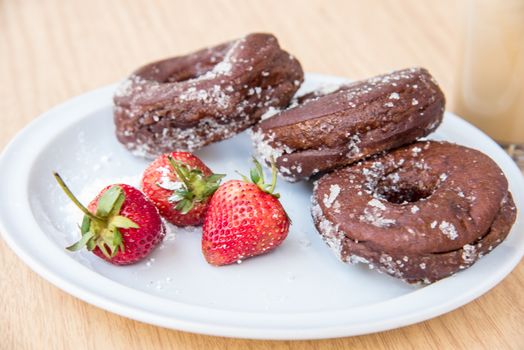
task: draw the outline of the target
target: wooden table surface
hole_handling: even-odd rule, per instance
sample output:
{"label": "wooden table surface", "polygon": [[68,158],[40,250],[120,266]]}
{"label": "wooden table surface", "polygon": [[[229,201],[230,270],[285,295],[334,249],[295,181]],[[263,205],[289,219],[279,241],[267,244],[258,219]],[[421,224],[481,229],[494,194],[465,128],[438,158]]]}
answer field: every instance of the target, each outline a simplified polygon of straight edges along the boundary
{"label": "wooden table surface", "polygon": [[[450,0],[442,1],[283,1],[227,0],[209,1],[60,1],[0,0],[0,150],[22,128],[42,112],[71,97],[119,80],[141,64],[164,57],[183,53],[257,31],[273,32],[285,48],[301,60],[305,71],[361,78],[403,67],[418,65],[427,67],[441,84],[447,96],[449,110],[453,110],[456,79],[461,60],[461,40],[465,13],[464,2]],[[503,348],[524,349],[524,266],[522,262],[502,283],[477,300],[453,312],[416,325],[372,335],[320,341],[254,341],[205,336],[164,329],[123,318],[85,303],[63,292],[41,278],[24,265],[0,239],[0,349],[206,349],[265,349],[346,349],[350,348],[381,349],[429,348],[498,349]],[[2,197],[0,205],[8,205],[8,199]]]}

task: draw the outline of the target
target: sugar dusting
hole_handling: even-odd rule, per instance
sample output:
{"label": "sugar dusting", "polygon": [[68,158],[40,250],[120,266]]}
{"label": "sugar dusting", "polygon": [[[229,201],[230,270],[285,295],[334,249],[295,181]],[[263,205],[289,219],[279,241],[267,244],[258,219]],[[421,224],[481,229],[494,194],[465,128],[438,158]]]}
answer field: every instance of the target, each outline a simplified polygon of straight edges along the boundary
{"label": "sugar dusting", "polygon": [[160,180],[157,185],[162,188],[172,191],[176,191],[181,189],[184,188],[184,184],[182,182],[178,181],[173,181],[169,175],[171,172],[171,170],[164,166],[165,167],[160,167],[156,169],[155,170],[161,174],[160,179]]}
{"label": "sugar dusting", "polygon": [[287,146],[278,144],[279,143],[274,142],[275,138],[275,134],[264,134],[260,129],[255,131],[251,131],[251,136],[255,149],[256,153],[263,159],[267,161],[275,160],[285,154],[293,153],[293,149]]}
{"label": "sugar dusting", "polygon": [[[257,131],[250,130],[251,137],[256,156],[264,161],[268,164],[287,154],[291,154],[294,150],[287,146],[279,143],[275,141],[275,134],[271,133],[267,134],[262,132],[259,128]],[[280,165],[277,169],[280,176],[288,181],[292,182],[297,180],[294,174],[300,174],[302,171],[302,166],[294,164],[288,167]]]}
{"label": "sugar dusting", "polygon": [[321,87],[314,92],[316,96],[318,96],[330,94],[340,89],[342,85],[338,84],[328,84],[330,85],[325,85]]}
{"label": "sugar dusting", "polygon": [[463,246],[462,259],[465,263],[470,264],[474,262],[477,258],[477,256],[476,249],[474,245],[467,244]]}
{"label": "sugar dusting", "polygon": [[390,94],[389,99],[393,99],[398,100],[400,99],[400,95],[396,92],[394,92]]}
{"label": "sugar dusting", "polygon": [[374,207],[370,208],[366,207],[362,215],[360,215],[359,220],[366,223],[370,224],[376,227],[383,228],[389,227],[395,224],[397,220],[385,218],[381,209]]}
{"label": "sugar dusting", "polygon": [[347,145],[348,151],[347,156],[348,158],[361,157],[362,155],[360,148],[361,138],[356,134],[355,134],[350,137],[349,138]]}
{"label": "sugar dusting", "polygon": [[458,234],[456,229],[454,225],[446,221],[442,221],[439,225],[439,228],[442,233],[449,238],[449,239],[454,240],[458,237]]}
{"label": "sugar dusting", "polygon": [[239,130],[249,126],[252,122],[247,119],[241,119],[235,125],[229,124],[221,124],[215,119],[210,117],[201,119],[195,126],[187,128],[167,128],[163,129],[162,133],[154,135],[156,141],[153,143],[127,142],[126,147],[130,150],[133,155],[148,158],[153,158],[157,156],[160,149],[176,149],[182,151],[187,151],[192,152],[199,149],[208,144],[210,139],[226,139],[236,135]]}
{"label": "sugar dusting", "polygon": [[210,89],[206,90],[197,90],[196,87],[190,87],[184,92],[179,95],[179,99],[183,101],[195,101],[200,102],[206,104],[213,104],[223,109],[227,109],[230,104],[230,98],[228,94],[222,90],[219,85],[213,85]]}
{"label": "sugar dusting", "polygon": [[330,191],[329,195],[327,194],[324,195],[323,203],[327,208],[331,208],[332,204],[333,204],[337,197],[340,193],[341,189],[339,185],[335,184],[334,185],[330,185]]}
{"label": "sugar dusting", "polygon": [[403,266],[404,268],[404,264],[401,260],[395,261],[390,255],[383,253],[380,256],[379,261],[381,265],[381,268],[387,273],[393,276],[398,278],[402,278],[403,277],[403,273],[401,269]]}
{"label": "sugar dusting", "polygon": [[266,112],[261,116],[261,120],[263,120],[268,119],[277,114],[282,111],[281,110],[281,109],[270,106]]}
{"label": "sugar dusting", "polygon": [[335,225],[324,216],[321,208],[313,194],[311,201],[312,200],[311,213],[315,222],[318,223],[319,232],[322,234],[323,239],[330,248],[334,251],[336,255],[339,260],[343,261],[342,250],[342,241],[344,236],[343,232],[339,231],[339,225]]}
{"label": "sugar dusting", "polygon": [[368,205],[379,209],[382,210],[386,210],[386,206],[379,200],[375,198],[374,198],[368,202]]}

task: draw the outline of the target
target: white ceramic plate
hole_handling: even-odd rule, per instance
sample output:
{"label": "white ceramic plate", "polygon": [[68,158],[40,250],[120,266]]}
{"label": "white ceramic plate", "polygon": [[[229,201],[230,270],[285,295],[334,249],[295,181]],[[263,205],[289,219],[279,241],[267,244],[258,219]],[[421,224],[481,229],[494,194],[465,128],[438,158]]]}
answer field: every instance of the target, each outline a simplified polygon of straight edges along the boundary
{"label": "white ceramic plate", "polygon": [[[415,288],[362,266],[351,266],[340,263],[316,233],[309,212],[311,185],[307,183],[290,184],[280,180],[278,187],[284,205],[293,221],[289,236],[280,248],[269,254],[226,267],[211,267],[203,259],[200,249],[200,230],[171,229],[162,245],[144,262],[128,267],[113,266],[86,252],[70,253],[63,248],[77,239],[80,214],[60,191],[50,172],[57,169],[85,203],[104,185],[115,182],[138,183],[140,175],[149,162],[132,156],[115,140],[111,99],[115,86],[109,86],[75,98],[45,113],[22,131],[4,151],[0,161],[0,218],[3,237],[20,258],[39,274],[60,288],[85,301],[120,315],[160,326],[199,333],[235,337],[271,339],[305,339],[347,336],[380,331],[419,322],[455,309],[480,296],[501,281],[516,265],[524,253],[524,224],[520,215],[507,240],[468,270],[424,288]],[[519,170],[503,150],[479,130],[450,113],[446,113],[445,121],[432,137],[456,142],[485,152],[499,164],[508,178],[518,208],[522,208],[524,201],[524,182]],[[248,135],[243,133],[234,138],[205,148],[197,153],[214,171],[237,177],[234,171],[248,172],[252,150]],[[309,74],[303,89],[341,82],[339,78]]]}

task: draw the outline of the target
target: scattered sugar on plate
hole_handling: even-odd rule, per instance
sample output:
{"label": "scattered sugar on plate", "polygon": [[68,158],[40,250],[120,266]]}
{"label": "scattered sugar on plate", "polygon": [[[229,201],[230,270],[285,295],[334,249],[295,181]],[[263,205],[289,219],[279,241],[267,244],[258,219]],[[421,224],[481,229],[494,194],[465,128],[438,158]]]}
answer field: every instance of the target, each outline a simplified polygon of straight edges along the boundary
{"label": "scattered sugar on plate", "polygon": [[311,245],[312,244],[310,240],[305,238],[301,239],[299,241],[300,246],[305,248],[309,248]]}

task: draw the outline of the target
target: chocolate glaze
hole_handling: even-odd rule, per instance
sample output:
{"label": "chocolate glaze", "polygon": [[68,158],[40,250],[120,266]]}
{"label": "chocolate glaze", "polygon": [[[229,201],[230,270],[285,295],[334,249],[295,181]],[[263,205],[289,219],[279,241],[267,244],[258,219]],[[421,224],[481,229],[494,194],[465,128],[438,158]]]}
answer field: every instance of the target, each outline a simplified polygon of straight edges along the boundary
{"label": "chocolate glaze", "polygon": [[430,283],[473,265],[476,260],[496,247],[507,235],[516,218],[516,209],[504,175],[494,161],[479,151],[445,142],[426,141],[418,142],[325,175],[315,183],[312,212],[317,229],[343,262],[364,262],[384,272],[412,283],[420,282]]}
{"label": "chocolate glaze", "polygon": [[371,155],[409,143],[430,133],[437,128],[443,117],[445,101],[444,95],[430,74],[424,68],[411,68],[342,86],[335,91],[324,95],[318,91],[298,99],[298,104],[263,121],[253,128],[253,139],[258,155],[268,163],[274,158],[280,173],[285,179],[292,181],[307,179],[315,174],[325,172],[355,162]]}
{"label": "chocolate glaze", "polygon": [[114,117],[117,139],[135,154],[148,157],[176,150],[184,150],[193,151],[211,143],[230,137],[256,123],[268,109],[286,107],[303,80],[303,72],[299,62],[280,47],[276,38],[269,34],[250,34],[244,38],[201,50],[189,55],[171,58],[149,64],[139,69],[123,82],[114,97]]}

